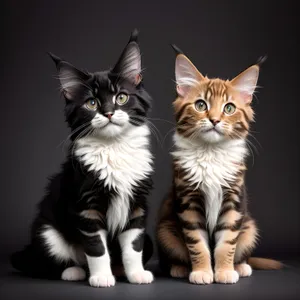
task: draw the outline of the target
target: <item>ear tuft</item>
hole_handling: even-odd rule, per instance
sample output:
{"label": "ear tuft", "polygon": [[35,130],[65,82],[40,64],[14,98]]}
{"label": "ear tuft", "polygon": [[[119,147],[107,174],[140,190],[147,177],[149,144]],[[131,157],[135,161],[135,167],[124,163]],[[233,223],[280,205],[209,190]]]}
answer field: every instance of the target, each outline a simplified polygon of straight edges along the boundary
{"label": "ear tuft", "polygon": [[261,56],[257,61],[256,65],[260,67],[261,67],[262,64],[267,60],[267,56],[265,55],[266,56]]}
{"label": "ear tuft", "polygon": [[182,50],[174,44],[171,44],[171,46],[175,52],[176,55],[183,54],[184,54]]}
{"label": "ear tuft", "polygon": [[136,42],[137,44],[138,40],[138,37],[139,33],[138,29],[135,28],[132,32],[129,40],[129,44],[131,42]]}
{"label": "ear tuft", "polygon": [[54,62],[56,65],[56,66],[63,60],[61,58],[57,56],[50,52],[47,52],[50,57]]}

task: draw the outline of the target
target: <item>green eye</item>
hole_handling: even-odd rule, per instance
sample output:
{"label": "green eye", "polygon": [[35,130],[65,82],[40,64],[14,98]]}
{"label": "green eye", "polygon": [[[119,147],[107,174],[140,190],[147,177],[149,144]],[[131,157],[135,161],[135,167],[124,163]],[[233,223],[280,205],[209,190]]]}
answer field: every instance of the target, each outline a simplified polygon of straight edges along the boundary
{"label": "green eye", "polygon": [[94,99],[90,99],[88,100],[87,100],[85,104],[87,109],[92,110],[93,110],[93,111],[97,109],[98,105],[96,100]]}
{"label": "green eye", "polygon": [[198,112],[203,112],[207,110],[207,105],[205,101],[203,100],[198,100],[195,102],[195,106],[196,110],[200,111]]}
{"label": "green eye", "polygon": [[116,98],[116,102],[120,105],[124,105],[126,102],[127,104],[127,102],[129,98],[129,96],[124,93],[119,93],[121,94],[118,94]]}
{"label": "green eye", "polygon": [[236,108],[237,107],[233,104],[231,103],[227,103],[229,104],[226,104],[224,108],[224,112],[229,115],[231,115],[235,112]]}

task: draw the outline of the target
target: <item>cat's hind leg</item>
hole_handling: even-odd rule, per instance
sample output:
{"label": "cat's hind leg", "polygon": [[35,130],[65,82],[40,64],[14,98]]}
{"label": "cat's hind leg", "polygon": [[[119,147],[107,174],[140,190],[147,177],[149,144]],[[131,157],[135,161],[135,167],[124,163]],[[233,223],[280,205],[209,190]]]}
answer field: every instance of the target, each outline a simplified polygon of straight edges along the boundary
{"label": "cat's hind leg", "polygon": [[[74,277],[74,273],[71,277],[70,270],[64,274],[65,270],[75,266],[78,256],[74,247],[67,243],[67,242],[59,232],[52,226],[48,224],[43,224],[36,227],[33,234],[31,242],[24,250],[14,253],[11,257],[11,262],[14,268],[22,272],[28,276],[32,277],[52,279],[69,278]],[[82,270],[80,278],[82,278]]]}
{"label": "cat's hind leg", "polygon": [[251,276],[252,272],[252,268],[247,262],[248,258],[250,257],[251,253],[255,246],[258,236],[257,228],[254,220],[247,216],[246,216],[239,235],[236,247],[235,255],[234,260],[235,265],[235,269],[238,273],[240,277],[247,277]]}
{"label": "cat's hind leg", "polygon": [[76,266],[71,267],[67,268],[62,272],[61,277],[62,280],[71,281],[80,281],[85,280],[86,276],[86,273],[84,269],[80,267]]}
{"label": "cat's hind leg", "polygon": [[157,233],[157,238],[159,249],[159,257],[160,263],[162,270],[166,272],[170,275],[175,278],[183,278],[188,277],[191,269],[190,266],[190,260],[188,250],[181,234],[177,227],[176,221],[168,220],[162,220],[158,226]]}

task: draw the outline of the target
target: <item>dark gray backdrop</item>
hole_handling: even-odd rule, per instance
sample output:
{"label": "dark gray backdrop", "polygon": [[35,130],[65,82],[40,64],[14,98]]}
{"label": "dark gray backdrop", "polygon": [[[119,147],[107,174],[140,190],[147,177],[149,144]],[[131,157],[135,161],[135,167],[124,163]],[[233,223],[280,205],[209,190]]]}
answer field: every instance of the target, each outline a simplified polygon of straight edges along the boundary
{"label": "dark gray backdrop", "polygon": [[[280,4],[270,1],[160,1],[158,5],[153,1],[2,1],[1,30],[1,127],[1,193],[0,224],[1,258],[6,258],[8,254],[28,241],[29,226],[35,212],[35,205],[42,196],[47,177],[57,170],[65,155],[62,142],[69,135],[63,116],[63,102],[60,98],[54,64],[45,53],[49,50],[80,67],[93,71],[105,69],[113,65],[127,41],[133,28],[137,27],[140,31],[140,44],[143,60],[145,85],[154,98],[151,118],[174,122],[171,103],[174,99],[174,55],[168,43],[176,43],[191,59],[203,74],[231,78],[255,61],[259,56],[267,54],[268,58],[262,69],[259,83],[263,88],[259,89],[258,100],[254,101],[257,122],[253,127],[254,135],[261,145],[252,140],[258,151],[249,161],[248,188],[250,195],[250,208],[260,227],[262,239],[258,249],[259,254],[277,257],[282,256],[289,257],[300,254],[299,202],[299,152],[298,137],[299,104],[298,49],[296,43],[299,36],[295,1],[284,1]],[[154,177],[155,188],[149,198],[151,208],[148,229],[153,234],[156,215],[161,199],[170,186],[171,174],[169,150],[172,146],[171,132],[161,146],[153,135],[153,147],[156,171]],[[171,123],[152,119],[163,139],[173,127]]]}

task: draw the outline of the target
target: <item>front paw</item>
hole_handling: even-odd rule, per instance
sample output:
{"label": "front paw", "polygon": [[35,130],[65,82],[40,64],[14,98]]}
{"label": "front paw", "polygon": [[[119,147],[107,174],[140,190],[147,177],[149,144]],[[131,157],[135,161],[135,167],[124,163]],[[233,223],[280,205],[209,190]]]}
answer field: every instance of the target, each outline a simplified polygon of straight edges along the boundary
{"label": "front paw", "polygon": [[199,271],[194,271],[190,273],[189,277],[189,281],[194,284],[211,284],[213,281],[213,272],[210,270],[197,270]]}
{"label": "front paw", "polygon": [[89,280],[89,284],[93,287],[110,287],[115,285],[115,279],[113,275],[109,274],[110,275],[101,274],[98,274],[90,276]]}
{"label": "front paw", "polygon": [[236,271],[232,270],[217,270],[215,273],[215,282],[219,283],[230,284],[236,283],[239,279],[239,275]]}
{"label": "front paw", "polygon": [[137,284],[147,284],[151,283],[154,279],[153,275],[150,271],[144,270],[140,271],[132,272],[128,274],[127,275],[128,280],[130,283]]}

